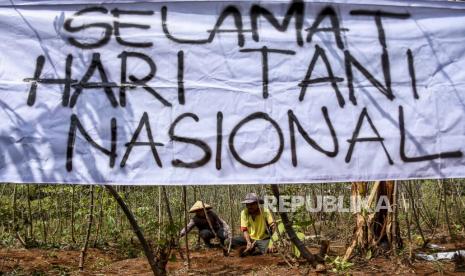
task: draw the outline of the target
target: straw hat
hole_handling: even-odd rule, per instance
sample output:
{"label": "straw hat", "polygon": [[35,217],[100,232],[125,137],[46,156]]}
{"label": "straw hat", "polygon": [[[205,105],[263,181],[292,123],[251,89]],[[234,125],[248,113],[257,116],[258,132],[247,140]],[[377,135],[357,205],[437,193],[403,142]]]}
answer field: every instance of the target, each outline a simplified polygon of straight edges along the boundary
{"label": "straw hat", "polygon": [[[198,201],[190,208],[189,213],[191,213],[201,210],[203,210],[203,206],[202,201]],[[208,205],[209,204],[204,203],[205,209],[212,209],[212,206]]]}

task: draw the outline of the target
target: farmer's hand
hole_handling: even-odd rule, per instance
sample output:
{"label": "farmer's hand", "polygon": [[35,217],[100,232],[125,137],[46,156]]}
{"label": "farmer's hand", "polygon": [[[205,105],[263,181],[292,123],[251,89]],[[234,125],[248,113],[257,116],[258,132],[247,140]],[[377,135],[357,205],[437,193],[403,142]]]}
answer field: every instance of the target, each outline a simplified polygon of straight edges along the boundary
{"label": "farmer's hand", "polygon": [[268,249],[267,247],[267,252],[269,253],[273,253],[277,252],[276,248],[272,245],[269,245]]}
{"label": "farmer's hand", "polygon": [[254,245],[251,241],[247,241],[247,244],[246,251],[248,251],[252,249]]}

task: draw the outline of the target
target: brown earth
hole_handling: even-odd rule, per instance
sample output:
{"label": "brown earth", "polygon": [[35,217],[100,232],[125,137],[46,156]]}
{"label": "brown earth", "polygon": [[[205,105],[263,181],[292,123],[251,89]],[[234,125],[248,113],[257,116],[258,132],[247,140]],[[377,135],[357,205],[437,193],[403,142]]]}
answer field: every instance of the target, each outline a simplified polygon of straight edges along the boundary
{"label": "brown earth", "polygon": [[[29,249],[0,249],[0,275],[152,275],[148,264],[145,258],[122,259],[110,250],[89,249],[85,265],[85,272],[79,272],[78,267],[80,251]],[[301,263],[293,263],[293,267],[289,266],[279,254],[262,256],[238,257],[236,252],[232,253],[230,257],[223,257],[221,250],[217,249],[202,249],[191,253],[191,268],[187,269],[185,262],[177,256],[176,260],[168,264],[169,275],[300,275],[316,275],[315,271],[305,264]],[[369,260],[362,259],[352,260],[355,264],[350,270],[342,272],[342,274],[357,275],[411,275],[415,274],[426,275],[465,275],[464,272],[455,272],[455,265],[452,261],[430,262],[417,260],[411,264],[401,258],[393,259],[385,257],[379,257]],[[328,273],[336,274],[331,272],[332,266],[328,265]],[[452,247],[445,245],[448,249]]]}

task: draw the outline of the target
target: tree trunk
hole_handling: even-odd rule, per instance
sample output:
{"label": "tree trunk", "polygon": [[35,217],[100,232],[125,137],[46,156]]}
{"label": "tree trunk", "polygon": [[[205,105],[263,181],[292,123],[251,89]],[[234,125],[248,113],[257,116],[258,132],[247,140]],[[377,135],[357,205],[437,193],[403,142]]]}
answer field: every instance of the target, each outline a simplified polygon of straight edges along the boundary
{"label": "tree trunk", "polygon": [[[352,241],[345,254],[344,260],[348,260],[353,256],[353,252],[357,249],[359,254],[366,254],[378,250],[380,244],[385,249],[394,251],[398,248],[402,247],[402,242],[396,216],[397,201],[396,192],[396,181],[377,181],[373,186],[369,196],[366,202],[366,206],[361,206],[356,211],[356,224]],[[368,183],[364,182],[353,182],[351,189],[353,202],[358,203],[364,202],[368,194]],[[377,207],[383,207],[378,210]]]}
{"label": "tree trunk", "polygon": [[174,227],[174,221],[172,216],[171,209],[168,197],[165,186],[163,186],[161,187],[163,195],[163,201],[164,199],[166,209],[168,216],[170,227]]}
{"label": "tree trunk", "polygon": [[[292,226],[292,222],[288,219],[287,213],[279,212],[280,216],[285,227],[286,232],[293,244],[297,247],[301,254],[309,263],[312,267],[316,267],[318,262],[324,262],[319,256],[311,254],[300,239],[297,236]],[[271,186],[273,193],[275,197],[279,202],[280,195],[279,188],[277,184],[272,184]]]}
{"label": "tree trunk", "polygon": [[152,250],[146,240],[143,233],[138,224],[133,214],[124,201],[112,186],[108,185],[104,185],[109,192],[115,199],[125,214],[129,221],[132,227],[134,232],[138,238],[144,251],[154,275],[166,275],[166,266],[165,268],[166,263],[158,262]]}
{"label": "tree trunk", "polygon": [[400,236],[400,232],[398,227],[395,227],[398,225],[395,211],[397,206],[396,189],[396,181],[382,181],[380,185],[378,190],[376,203],[384,196],[387,200],[391,210],[382,209],[376,213],[375,218],[374,231],[376,242],[375,246],[380,243],[384,244],[388,249],[403,248],[402,240]]}
{"label": "tree trunk", "polygon": [[162,210],[163,206],[162,205],[162,197],[161,186],[159,186],[158,189],[158,240],[162,239],[161,238],[162,227],[163,219],[163,214]]}

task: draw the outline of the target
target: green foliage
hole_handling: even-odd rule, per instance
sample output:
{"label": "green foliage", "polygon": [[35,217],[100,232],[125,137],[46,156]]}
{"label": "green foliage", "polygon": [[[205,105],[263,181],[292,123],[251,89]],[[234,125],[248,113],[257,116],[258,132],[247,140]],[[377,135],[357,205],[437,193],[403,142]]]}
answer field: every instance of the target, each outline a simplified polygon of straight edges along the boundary
{"label": "green foliage", "polygon": [[314,220],[312,216],[309,216],[308,212],[306,210],[305,206],[301,206],[294,212],[292,217],[293,223],[293,225],[299,228],[299,230],[308,228],[310,226],[314,223]]}
{"label": "green foliage", "polygon": [[170,258],[169,259],[170,262],[176,262],[177,260],[176,254],[171,254]]}
{"label": "green foliage", "polygon": [[372,257],[372,251],[370,248],[366,253],[365,259],[370,260]]}
{"label": "green foliage", "polygon": [[354,264],[345,260],[339,256],[338,256],[333,259],[327,256],[326,259],[329,263],[330,266],[332,266],[332,272],[339,273],[345,272],[351,268]]}
{"label": "green foliage", "polygon": [[438,273],[439,275],[443,275],[444,273],[444,264],[439,261],[434,261],[432,262],[435,269]]}
{"label": "green foliage", "polygon": [[10,235],[10,233],[6,232],[0,232],[0,247],[10,247],[14,245],[16,241],[14,237],[15,236]]}
{"label": "green foliage", "polygon": [[[285,227],[283,223],[279,222],[277,225],[277,231],[279,231],[279,235],[276,231],[272,236],[271,240],[275,243],[279,240],[279,236],[284,237],[286,236]],[[305,237],[305,233],[299,232],[301,228],[299,225],[293,225],[293,229],[294,229],[298,238],[302,241],[304,241]],[[299,258],[301,254],[297,247],[296,246],[292,244],[291,247],[291,251],[294,256],[298,258]]]}
{"label": "green foliage", "polygon": [[[24,185],[2,184],[0,188],[0,246],[5,247],[21,246],[15,234],[18,233],[26,243],[27,247],[52,248],[81,248],[85,235],[89,216],[90,194],[90,186],[78,185]],[[117,186],[117,191],[129,206],[144,234],[154,248],[160,248],[168,245],[184,226],[184,205],[182,201],[181,187],[166,187],[170,207],[174,224],[170,225],[164,199],[160,194],[160,188],[155,186],[142,186],[134,187]],[[444,213],[443,186],[438,184],[437,180],[407,182],[399,181],[398,195],[400,200],[398,211],[399,225],[404,241],[407,239],[406,218],[409,218],[411,239],[419,246],[423,245],[411,207],[405,211],[403,198],[409,204],[409,195],[405,188],[408,183],[412,184],[412,194],[418,213],[419,223],[427,240],[432,234],[443,235],[446,221]],[[90,240],[90,247],[96,245],[101,248],[114,247],[124,256],[134,257],[141,255],[138,241],[126,217],[115,201],[104,187],[96,186],[94,190],[94,217]],[[187,186],[187,209],[197,200],[203,200],[213,206],[216,213],[230,224],[237,234],[239,227],[239,213],[244,206],[240,203],[246,193],[255,192],[261,196],[272,195],[269,185],[236,185],[230,187],[231,199],[226,186]],[[330,239],[347,241],[353,234],[354,221],[352,213],[310,213],[303,206],[288,215],[293,222],[295,231],[302,241],[306,235],[322,235]],[[446,183],[447,207],[451,229],[455,233],[464,235],[465,219],[465,180],[448,180]],[[351,194],[349,183],[326,183],[311,185],[281,185],[280,190],[282,195],[291,195],[308,196],[324,195],[343,196],[347,202]],[[299,257],[300,253],[287,242],[284,246],[292,254]],[[282,237],[286,238],[283,223],[278,223],[277,227]],[[196,236],[193,234],[188,237],[193,245],[196,241]],[[364,258],[371,258],[369,253]],[[278,241],[276,235],[272,239]]]}
{"label": "green foliage", "polygon": [[125,239],[119,239],[116,248],[119,254],[127,258],[136,258],[143,255],[143,254],[142,250],[137,242],[135,242]]}

